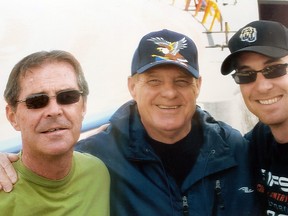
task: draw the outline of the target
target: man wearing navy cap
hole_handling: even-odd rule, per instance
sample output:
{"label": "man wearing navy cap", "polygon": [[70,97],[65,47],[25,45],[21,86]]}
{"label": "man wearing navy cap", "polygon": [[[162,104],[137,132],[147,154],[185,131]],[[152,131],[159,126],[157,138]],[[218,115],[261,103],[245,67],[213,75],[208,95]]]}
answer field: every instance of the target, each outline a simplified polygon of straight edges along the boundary
{"label": "man wearing navy cap", "polygon": [[246,105],[251,112],[258,117],[260,121],[256,125],[246,136],[251,142],[253,160],[252,164],[256,178],[256,188],[262,204],[263,215],[275,216],[288,215],[288,114],[288,77],[287,73],[288,59],[288,29],[283,25],[277,22],[269,21],[254,21],[241,28],[230,40],[228,45],[231,53],[224,61],[221,68],[222,74],[226,75],[235,70],[232,76],[236,83],[240,85],[240,89]]}
{"label": "man wearing navy cap", "polygon": [[100,158],[105,163],[109,170],[111,178],[111,215],[124,216],[192,216],[196,215],[205,216],[212,215],[255,216],[254,207],[254,194],[249,169],[248,146],[245,140],[238,131],[223,123],[217,121],[195,104],[199,94],[201,85],[201,78],[199,72],[197,48],[190,37],[166,29],[149,33],[142,38],[135,52],[132,62],[131,77],[128,78],[128,87],[133,100],[126,103],[117,110],[110,120],[110,126],[104,131],[79,142],[78,150],[90,153]]}

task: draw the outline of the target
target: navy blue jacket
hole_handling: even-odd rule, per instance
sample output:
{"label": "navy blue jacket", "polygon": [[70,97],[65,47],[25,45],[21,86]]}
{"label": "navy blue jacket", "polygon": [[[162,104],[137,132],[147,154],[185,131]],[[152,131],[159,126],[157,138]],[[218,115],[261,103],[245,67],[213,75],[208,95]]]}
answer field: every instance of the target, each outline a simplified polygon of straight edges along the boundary
{"label": "navy blue jacket", "polygon": [[111,118],[111,124],[106,131],[99,133],[79,142],[76,149],[80,151],[88,152],[102,159],[108,168],[111,176],[111,216],[178,216],[182,215],[205,216],[213,215],[242,216],[257,215],[253,212],[254,204],[254,195],[249,168],[248,149],[247,143],[242,137],[240,133],[226,124],[216,121],[206,112],[197,107],[197,111],[204,134],[204,141],[195,165],[184,181],[180,189],[175,181],[165,170],[161,162],[149,144],[145,142],[145,130],[140,120],[135,102],[131,101],[122,106]]}

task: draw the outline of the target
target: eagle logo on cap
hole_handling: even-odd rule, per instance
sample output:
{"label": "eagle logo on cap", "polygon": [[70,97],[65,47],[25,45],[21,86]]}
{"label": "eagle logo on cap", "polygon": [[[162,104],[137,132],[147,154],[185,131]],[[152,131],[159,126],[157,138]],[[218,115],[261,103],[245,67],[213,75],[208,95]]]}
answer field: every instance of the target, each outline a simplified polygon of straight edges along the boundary
{"label": "eagle logo on cap", "polygon": [[176,61],[185,65],[188,61],[178,52],[182,49],[187,48],[187,41],[185,37],[178,41],[174,42],[170,42],[166,40],[161,37],[154,37],[156,38],[151,38],[147,40],[153,42],[159,46],[157,49],[160,52],[164,54],[164,56],[153,54],[151,56],[156,58],[156,61],[165,60],[169,60]]}
{"label": "eagle logo on cap", "polygon": [[239,36],[241,40],[242,41],[253,42],[257,40],[257,32],[256,28],[250,27],[251,26],[244,28],[241,32],[240,36]]}

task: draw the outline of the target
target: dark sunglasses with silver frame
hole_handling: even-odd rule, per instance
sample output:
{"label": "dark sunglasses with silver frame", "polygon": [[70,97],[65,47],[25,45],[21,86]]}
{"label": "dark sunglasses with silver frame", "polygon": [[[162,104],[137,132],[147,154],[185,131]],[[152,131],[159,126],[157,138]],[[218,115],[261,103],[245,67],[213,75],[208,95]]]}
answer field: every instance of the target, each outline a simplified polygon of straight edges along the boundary
{"label": "dark sunglasses with silver frame", "polygon": [[63,105],[67,105],[71,104],[76,103],[79,101],[80,97],[83,93],[82,91],[76,90],[65,90],[57,92],[57,94],[53,96],[47,96],[49,95],[43,93],[35,94],[29,96],[24,100],[18,100],[17,103],[21,103],[25,102],[28,109],[38,109],[43,108],[48,105],[50,98],[55,97],[58,104]]}
{"label": "dark sunglasses with silver frame", "polygon": [[237,84],[247,84],[255,81],[257,77],[257,73],[262,73],[265,78],[267,79],[271,79],[283,76],[286,74],[287,74],[287,69],[288,63],[284,63],[286,64],[279,64],[266,67],[264,69],[257,71],[240,71],[236,69],[236,71],[232,76]]}

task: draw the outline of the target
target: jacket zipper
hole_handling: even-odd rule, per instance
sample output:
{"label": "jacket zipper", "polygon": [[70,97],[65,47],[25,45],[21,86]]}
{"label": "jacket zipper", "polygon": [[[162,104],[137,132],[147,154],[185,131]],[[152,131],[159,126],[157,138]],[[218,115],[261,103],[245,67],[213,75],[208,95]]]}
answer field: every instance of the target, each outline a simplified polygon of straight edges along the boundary
{"label": "jacket zipper", "polygon": [[188,203],[187,196],[184,195],[182,198],[183,212],[183,216],[188,216],[189,214],[189,207]]}
{"label": "jacket zipper", "polygon": [[216,200],[220,209],[224,209],[225,208],[224,203],[223,197],[222,196],[221,187],[220,180],[216,180],[215,187],[216,196]]}

